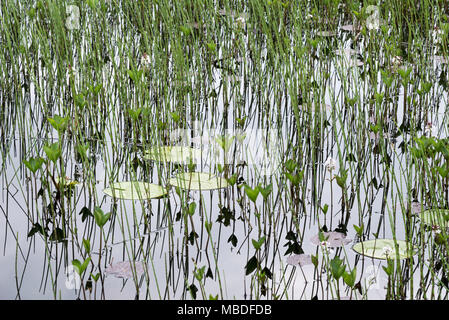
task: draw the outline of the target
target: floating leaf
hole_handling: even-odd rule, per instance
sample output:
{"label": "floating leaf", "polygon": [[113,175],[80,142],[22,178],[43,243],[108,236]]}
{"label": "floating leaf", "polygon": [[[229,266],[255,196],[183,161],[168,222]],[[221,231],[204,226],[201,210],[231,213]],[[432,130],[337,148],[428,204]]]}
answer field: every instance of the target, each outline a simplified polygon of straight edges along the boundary
{"label": "floating leaf", "polygon": [[420,216],[423,223],[430,226],[438,226],[443,227],[448,226],[449,214],[449,210],[447,209],[429,209],[424,211],[423,211]]}
{"label": "floating leaf", "polygon": [[143,262],[137,261],[135,263],[128,261],[124,261],[109,265],[105,270],[106,275],[112,275],[118,278],[133,278],[133,271],[135,271],[136,276],[139,277],[144,273],[144,266]]}
{"label": "floating leaf", "polygon": [[287,263],[293,266],[303,266],[307,265],[312,264],[312,259],[310,255],[306,254],[293,254],[287,258]]}
{"label": "floating leaf", "polygon": [[332,37],[336,36],[336,32],[332,31],[319,31],[315,34],[317,34],[317,36],[322,37]]}
{"label": "floating leaf", "polygon": [[132,200],[138,200],[158,198],[167,194],[167,191],[161,186],[144,182],[136,181],[130,181],[126,182],[120,182],[112,183],[110,187],[103,190],[104,193],[112,197],[123,199]]}
{"label": "floating leaf", "polygon": [[194,148],[181,146],[163,146],[161,147],[155,147],[145,151],[144,159],[162,162],[184,163],[187,162],[195,162],[196,160],[201,158],[201,149]]}
{"label": "floating leaf", "polygon": [[404,259],[413,256],[417,252],[415,248],[411,252],[407,253],[407,243],[401,239],[396,241],[397,246],[395,245],[395,241],[392,239],[375,239],[373,240],[369,240],[357,243],[351,248],[356,252],[362,255],[373,258],[378,259],[382,259],[386,260],[387,258],[394,259],[396,258],[396,253],[398,253],[400,259]]}
{"label": "floating leaf", "polygon": [[320,234],[316,235],[310,239],[312,243],[316,245],[321,245],[322,241],[326,241],[328,247],[341,247],[351,242],[352,240],[350,239],[346,239],[346,235],[340,232],[336,232],[335,231],[331,232],[322,232],[323,240],[320,239]]}
{"label": "floating leaf", "polygon": [[216,189],[225,188],[229,186],[229,185],[225,178],[217,177],[214,175],[209,173],[199,172],[185,172],[183,173],[179,173],[176,177],[169,180],[169,183],[174,186],[186,190],[212,190]]}

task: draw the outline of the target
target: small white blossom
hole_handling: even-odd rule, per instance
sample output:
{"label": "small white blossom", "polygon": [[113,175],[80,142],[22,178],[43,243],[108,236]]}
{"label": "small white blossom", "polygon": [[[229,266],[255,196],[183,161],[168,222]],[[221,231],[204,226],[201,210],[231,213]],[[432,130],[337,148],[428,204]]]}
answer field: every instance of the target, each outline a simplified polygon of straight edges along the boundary
{"label": "small white blossom", "polygon": [[145,68],[149,68],[150,66],[151,60],[148,54],[147,53],[143,53],[143,54],[140,61],[141,65]]}
{"label": "small white blossom", "polygon": [[402,64],[403,60],[401,56],[393,56],[391,60],[391,64],[395,67],[397,68],[398,67]]}
{"label": "small white blossom", "polygon": [[322,241],[321,243],[320,241],[320,246],[325,253],[328,254],[332,254],[336,251],[331,247],[331,243],[327,241]]}
{"label": "small white blossom", "polygon": [[432,122],[428,122],[426,125],[424,130],[425,134],[431,136],[435,136],[437,132],[437,128],[438,129],[436,125],[432,124]]}
{"label": "small white blossom", "polygon": [[387,257],[391,255],[394,251],[393,250],[390,246],[387,246],[383,247],[382,251],[382,255],[386,256]]}
{"label": "small white blossom", "polygon": [[246,19],[244,15],[240,15],[236,20],[235,23],[237,27],[241,28],[245,28],[246,24]]}
{"label": "small white blossom", "polygon": [[330,242],[326,241],[323,241],[319,244],[323,247],[327,247],[326,248],[330,246]]}
{"label": "small white blossom", "polygon": [[436,26],[432,32],[432,38],[435,45],[437,45],[441,44],[442,40],[443,32],[440,28],[437,27]]}
{"label": "small white blossom", "polygon": [[374,5],[369,5],[371,6],[368,6],[366,11],[369,15],[366,21],[366,25],[367,29],[372,30],[378,30],[380,27],[380,18],[379,9],[378,7]]}
{"label": "small white blossom", "polygon": [[332,171],[336,169],[336,160],[331,157],[330,157],[326,160],[325,165],[326,169],[331,172]]}
{"label": "small white blossom", "polygon": [[432,232],[436,235],[440,234],[441,232],[441,230],[439,226],[437,225],[433,225],[432,228]]}

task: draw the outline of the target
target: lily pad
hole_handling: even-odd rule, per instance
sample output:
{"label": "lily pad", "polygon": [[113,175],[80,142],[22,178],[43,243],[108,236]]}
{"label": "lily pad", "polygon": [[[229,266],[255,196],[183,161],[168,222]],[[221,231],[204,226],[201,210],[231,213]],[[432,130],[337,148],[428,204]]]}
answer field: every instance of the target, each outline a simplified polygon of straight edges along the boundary
{"label": "lily pad", "polygon": [[430,209],[423,211],[420,215],[422,222],[427,225],[432,226],[437,226],[444,227],[448,226],[449,214],[449,210],[447,209]]}
{"label": "lily pad", "polygon": [[144,159],[148,160],[152,160],[162,162],[170,162],[179,163],[190,162],[194,162],[201,157],[201,149],[194,148],[182,146],[163,146],[161,147],[155,147],[145,151]]}
{"label": "lily pad", "polygon": [[[396,240],[397,247],[395,245],[395,241],[392,239],[375,239],[373,240],[369,240],[357,243],[351,248],[356,252],[362,255],[373,258],[386,260],[387,258],[396,259],[396,251],[399,255],[399,258],[402,259],[409,258],[417,253],[415,247],[412,252],[407,252],[407,243],[402,240]],[[396,250],[393,248],[397,248]]]}
{"label": "lily pad", "polygon": [[287,258],[287,263],[293,266],[303,266],[307,265],[312,264],[312,260],[310,255],[306,254],[294,254]]}
{"label": "lily pad", "polygon": [[411,202],[411,212],[414,214],[420,214],[421,212],[421,203],[414,201],[415,202]]}
{"label": "lily pad", "polygon": [[175,177],[170,179],[169,182],[171,185],[187,190],[213,190],[228,187],[228,183],[225,178],[218,177],[212,174],[203,172],[183,172],[185,173],[180,173]]}
{"label": "lily pad", "polygon": [[[112,275],[118,278],[133,278],[133,269],[137,277],[140,277],[144,272],[144,267],[143,262],[138,261],[134,263],[133,263],[129,261],[124,261],[109,265],[105,270],[106,275]],[[135,270],[134,268],[135,265]]]}
{"label": "lily pad", "polygon": [[334,231],[330,232],[323,232],[324,240],[324,241],[320,241],[319,233],[310,239],[313,244],[317,245],[321,245],[325,242],[326,246],[335,248],[336,247],[341,247],[345,245],[350,243],[352,240],[350,239],[346,239],[346,235],[342,233]]}
{"label": "lily pad", "polygon": [[360,26],[351,24],[347,24],[349,25],[344,25],[340,27],[340,29],[345,31],[352,32],[360,31]]}
{"label": "lily pad", "polygon": [[120,182],[112,183],[110,187],[103,190],[104,193],[112,197],[123,199],[132,200],[138,200],[158,198],[168,193],[162,186],[154,184],[144,182],[136,181],[129,181],[127,182]]}
{"label": "lily pad", "polygon": [[338,34],[334,31],[318,31],[316,34],[321,37],[333,37],[337,35]]}

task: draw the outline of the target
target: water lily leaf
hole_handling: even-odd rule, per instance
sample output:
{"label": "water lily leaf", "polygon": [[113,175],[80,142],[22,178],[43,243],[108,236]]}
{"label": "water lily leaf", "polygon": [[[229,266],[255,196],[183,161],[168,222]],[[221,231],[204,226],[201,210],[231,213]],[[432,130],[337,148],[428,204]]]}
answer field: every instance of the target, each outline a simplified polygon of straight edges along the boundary
{"label": "water lily leaf", "polygon": [[154,184],[144,182],[136,181],[129,181],[125,182],[120,182],[112,183],[110,187],[103,190],[104,193],[112,197],[123,199],[132,200],[138,200],[158,198],[167,194],[167,190],[166,190],[161,186]]}
{"label": "water lily leaf", "polygon": [[196,160],[201,158],[201,149],[194,148],[181,146],[164,146],[160,147],[155,147],[145,151],[144,159],[148,160],[152,160],[162,162],[167,162],[180,163],[191,162],[195,163]]}
{"label": "water lily leaf", "polygon": [[322,232],[323,240],[321,242],[319,233],[310,239],[313,244],[317,245],[321,245],[323,241],[325,241],[326,242],[326,246],[331,247],[341,247],[345,245],[350,243],[352,240],[350,239],[346,239],[346,235],[344,233],[332,231],[333,232]]}
{"label": "water lily leaf", "polygon": [[449,209],[429,209],[424,211],[420,214],[420,215],[422,222],[427,225],[432,226],[437,226],[444,227],[448,226],[449,213]]}
{"label": "water lily leaf", "polygon": [[307,265],[312,264],[312,259],[310,255],[306,254],[293,254],[287,258],[287,263],[293,266],[303,266]]}
{"label": "water lily leaf", "polygon": [[176,177],[170,179],[169,183],[174,186],[186,190],[213,190],[223,188],[225,188],[229,186],[228,182],[224,178],[218,177],[212,174],[203,172],[184,172],[176,175]]}
{"label": "water lily leaf", "polygon": [[143,262],[137,261],[133,263],[134,262],[127,261],[124,261],[109,265],[105,270],[106,275],[112,275],[118,278],[133,278],[133,270],[138,278],[139,277],[144,273],[144,266]]}
{"label": "water lily leaf", "polygon": [[336,36],[337,33],[334,31],[319,31],[315,34],[317,34],[317,36],[322,37],[332,37]]}
{"label": "water lily leaf", "polygon": [[418,252],[415,247],[411,252],[407,252],[407,243],[402,240],[397,240],[395,246],[395,241],[392,239],[375,239],[373,240],[369,240],[357,243],[351,248],[356,252],[362,255],[373,258],[378,259],[382,259],[386,260],[387,258],[394,259],[396,258],[396,253],[398,253],[400,259],[408,258],[412,256]]}

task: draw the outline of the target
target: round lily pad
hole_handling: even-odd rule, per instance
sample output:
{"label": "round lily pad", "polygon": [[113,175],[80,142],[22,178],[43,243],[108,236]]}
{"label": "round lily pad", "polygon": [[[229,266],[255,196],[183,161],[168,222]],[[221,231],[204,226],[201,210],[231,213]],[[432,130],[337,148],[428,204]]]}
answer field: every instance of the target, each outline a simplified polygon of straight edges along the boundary
{"label": "round lily pad", "polygon": [[324,244],[328,247],[341,247],[351,242],[352,241],[351,239],[347,239],[345,234],[340,232],[333,231],[331,232],[323,232],[323,241],[320,241],[320,237],[319,234],[316,235],[310,239],[313,244],[318,245],[324,245]]}
{"label": "round lily pad", "polygon": [[373,240],[369,240],[357,243],[352,247],[354,251],[362,255],[373,258],[386,260],[388,258],[392,259],[396,259],[396,252],[395,248],[397,248],[400,259],[410,258],[412,256],[417,253],[415,247],[412,252],[407,252],[407,243],[402,240],[396,240],[397,247],[395,245],[395,241],[392,239],[375,239]]}
{"label": "round lily pad", "polygon": [[162,162],[170,162],[179,163],[190,162],[194,162],[201,157],[201,149],[194,148],[182,146],[163,146],[161,147],[155,147],[145,151],[144,159],[148,160],[152,160]]}
{"label": "round lily pad", "polygon": [[319,31],[315,34],[317,34],[317,36],[324,37],[333,37],[337,35],[338,34],[334,31]]}
{"label": "round lily pad", "polygon": [[120,182],[112,183],[109,188],[104,189],[103,192],[108,195],[112,197],[123,199],[132,200],[140,200],[158,198],[168,193],[162,186],[154,184],[144,182],[136,181],[129,181],[127,182]]}
{"label": "round lily pad", "polygon": [[303,266],[307,265],[312,264],[312,260],[310,255],[306,254],[294,254],[287,258],[287,263],[293,266]]}
{"label": "round lily pad", "polygon": [[203,172],[184,172],[177,175],[169,180],[169,183],[174,186],[179,187],[186,190],[213,190],[228,187],[228,183],[225,178],[218,177],[212,174]]}
{"label": "round lily pad", "polygon": [[423,211],[420,215],[421,219],[423,223],[429,226],[437,226],[444,227],[448,226],[449,214],[449,210],[447,209],[430,209]]}
{"label": "round lily pad", "polygon": [[[126,279],[129,278],[133,278],[133,269],[137,277],[140,277],[144,272],[144,266],[143,262],[138,261],[134,263],[133,263],[129,261],[123,261],[113,264],[109,265],[105,270],[106,275],[112,275],[118,278],[122,278]],[[134,268],[135,265],[135,270]]]}

